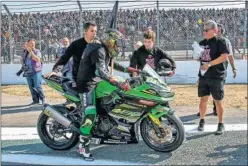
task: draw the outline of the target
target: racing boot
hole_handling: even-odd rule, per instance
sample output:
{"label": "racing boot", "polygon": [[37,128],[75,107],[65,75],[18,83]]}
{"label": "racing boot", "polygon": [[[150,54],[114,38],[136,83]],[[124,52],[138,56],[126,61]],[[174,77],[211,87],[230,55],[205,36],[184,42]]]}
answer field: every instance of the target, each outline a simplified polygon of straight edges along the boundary
{"label": "racing boot", "polygon": [[78,149],[77,150],[78,154],[84,158],[84,160],[90,161],[94,161],[94,158],[90,152],[89,147],[90,142],[90,138],[85,138],[84,136],[80,136],[80,140]]}

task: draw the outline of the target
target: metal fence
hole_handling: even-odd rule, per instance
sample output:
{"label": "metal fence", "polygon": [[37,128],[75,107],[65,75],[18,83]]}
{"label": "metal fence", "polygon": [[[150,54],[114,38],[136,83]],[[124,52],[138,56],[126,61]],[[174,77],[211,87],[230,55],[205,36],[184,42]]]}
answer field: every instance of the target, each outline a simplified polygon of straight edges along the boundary
{"label": "metal fence", "polygon": [[[165,50],[176,59],[188,59],[192,58],[192,45],[194,41],[200,41],[202,38],[203,23],[205,20],[212,19],[224,25],[226,29],[226,34],[232,43],[235,52],[235,57],[239,58],[243,55],[247,55],[247,9],[243,8],[215,9],[199,9],[201,8],[191,9],[184,8],[164,10],[164,4],[157,1],[147,7],[142,5],[140,8],[134,7],[121,7],[118,12],[117,27],[126,37],[128,41],[123,58],[128,57],[133,50],[133,44],[135,41],[142,40],[142,33],[149,27],[157,33],[157,45]],[[78,0],[78,9],[71,11],[41,12],[21,13],[12,13],[10,7],[5,8],[6,12],[1,14],[1,58],[2,63],[19,63],[19,59],[22,54],[22,44],[30,38],[35,38],[37,42],[37,48],[41,50],[42,54],[42,60],[45,62],[53,62],[61,46],[61,39],[66,36],[72,41],[83,36],[83,23],[87,21],[95,21],[98,26],[98,35],[101,35],[109,21],[109,17],[111,13],[111,9],[105,10],[87,10],[83,9]],[[112,6],[115,5],[113,1]]]}

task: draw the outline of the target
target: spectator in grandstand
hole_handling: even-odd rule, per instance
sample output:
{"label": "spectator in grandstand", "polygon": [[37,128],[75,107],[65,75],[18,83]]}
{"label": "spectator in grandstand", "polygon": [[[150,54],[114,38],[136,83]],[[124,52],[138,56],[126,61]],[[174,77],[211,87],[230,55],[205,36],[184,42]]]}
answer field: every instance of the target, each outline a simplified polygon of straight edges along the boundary
{"label": "spectator in grandstand", "polygon": [[[164,47],[167,49],[178,49],[182,50],[186,49],[186,44],[177,44],[184,39],[187,42],[183,34],[188,34],[189,37],[188,42],[190,43],[195,40],[199,41],[199,34],[202,30],[203,22],[207,20],[207,17],[211,18],[222,24],[225,24],[228,34],[236,34],[237,38],[235,40],[241,36],[243,36],[244,19],[242,19],[245,9],[241,9],[199,9],[195,10],[187,9],[174,9],[168,10],[160,9],[160,38],[161,44],[164,40]],[[65,36],[76,39],[79,35],[79,14],[75,11],[70,12],[58,12],[27,14],[29,13],[16,14],[12,15],[14,20],[13,31],[15,41],[21,42],[22,37],[27,34],[38,37],[38,27],[40,26],[43,32],[42,35],[42,39],[46,45],[46,55],[48,48],[48,42],[53,35],[58,40]],[[136,41],[141,39],[137,37],[142,37],[142,32],[149,27],[150,25],[155,32],[157,23],[156,18],[156,10],[121,10],[117,21],[121,24],[129,26],[121,27],[121,31],[124,32],[127,38],[133,37]],[[110,10],[103,10],[96,13],[92,11],[83,11],[83,22],[90,20],[96,20],[99,24],[99,35],[101,32],[100,27],[106,26],[108,22],[108,17],[110,14]],[[2,29],[8,32],[8,22],[7,15],[2,15]],[[240,42],[235,41],[235,46],[233,47],[237,53],[241,50],[237,48]],[[190,21],[187,27],[183,24],[186,19]],[[228,38],[234,43],[233,35]],[[22,27],[22,30],[18,30],[18,27]],[[235,21],[236,28],[233,28]],[[241,44],[239,48],[243,48]],[[41,20],[40,25],[38,20]],[[231,15],[233,17],[227,17]],[[140,32],[136,33],[140,29]]]}
{"label": "spectator in grandstand", "polygon": [[[49,46],[51,50],[51,52],[50,52],[54,59],[56,59],[57,56],[58,58],[58,53],[59,45],[58,40],[57,42],[56,38],[52,38],[51,41],[50,46]],[[48,61],[51,61],[49,59],[48,57]]]}

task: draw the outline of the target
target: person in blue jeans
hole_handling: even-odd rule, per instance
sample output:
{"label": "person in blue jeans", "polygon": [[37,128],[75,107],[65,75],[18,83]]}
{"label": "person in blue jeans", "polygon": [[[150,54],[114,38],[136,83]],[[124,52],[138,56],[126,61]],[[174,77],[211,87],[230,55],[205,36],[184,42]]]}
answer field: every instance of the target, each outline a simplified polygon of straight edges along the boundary
{"label": "person in blue jeans", "polygon": [[44,103],[45,105],[45,98],[41,83],[42,81],[42,64],[40,58],[41,60],[41,54],[40,50],[36,49],[35,46],[36,43],[35,39],[29,39],[25,48],[23,60],[23,65],[24,63],[27,67],[27,70],[23,72],[26,77],[27,81],[32,97],[33,102],[30,105],[38,104],[40,99],[43,105]]}

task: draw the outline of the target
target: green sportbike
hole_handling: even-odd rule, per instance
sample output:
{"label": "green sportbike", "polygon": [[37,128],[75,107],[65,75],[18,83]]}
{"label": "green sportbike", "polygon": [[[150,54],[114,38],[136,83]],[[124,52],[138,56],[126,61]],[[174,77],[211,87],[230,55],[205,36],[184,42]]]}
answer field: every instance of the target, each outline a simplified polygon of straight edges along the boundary
{"label": "green sportbike", "polygon": [[[180,119],[176,116],[174,111],[169,107],[168,102],[173,100],[175,95],[167,85],[167,84],[163,82],[158,74],[148,65],[146,65],[139,76],[126,79],[131,84],[131,91],[123,91],[112,85],[108,82],[103,80],[98,83],[95,92],[94,102],[97,109],[97,119],[91,131],[92,138],[99,141],[98,143],[113,143],[134,143],[130,140],[139,140],[139,131],[143,140],[148,146],[156,151],[165,152],[170,152],[175,150],[180,147],[185,139],[185,132],[183,124]],[[39,136],[43,143],[52,149],[57,150],[67,150],[75,146],[79,140],[80,131],[79,129],[82,122],[83,116],[79,95],[71,86],[72,82],[68,78],[56,76],[55,75],[48,78],[43,77],[48,85],[63,95],[67,99],[74,103],[74,106],[53,105],[45,104],[43,110],[39,117],[37,126]]]}

